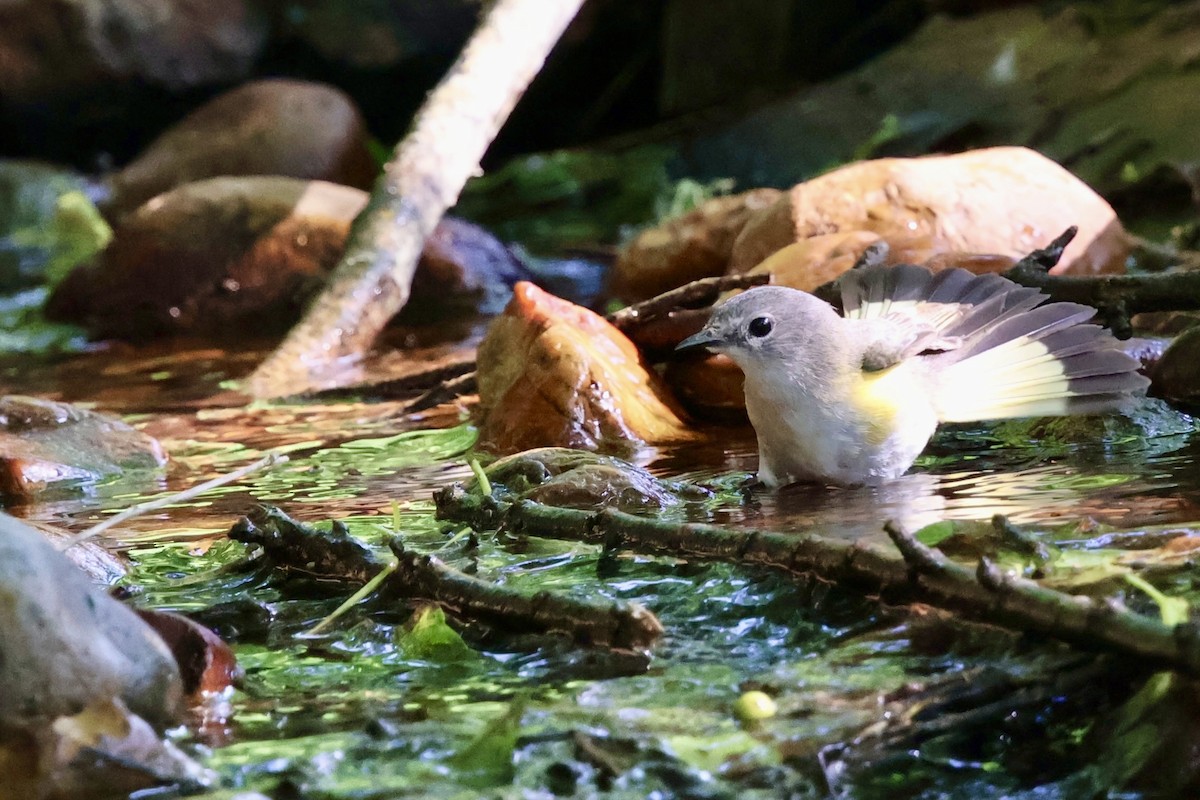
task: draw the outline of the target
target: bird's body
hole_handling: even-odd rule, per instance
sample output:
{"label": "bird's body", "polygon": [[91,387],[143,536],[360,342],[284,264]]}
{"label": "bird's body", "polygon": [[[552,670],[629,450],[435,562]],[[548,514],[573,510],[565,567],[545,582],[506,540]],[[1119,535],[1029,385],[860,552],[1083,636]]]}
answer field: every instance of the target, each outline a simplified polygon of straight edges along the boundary
{"label": "bird's body", "polygon": [[858,268],[843,278],[841,288],[845,317],[809,293],[782,287],[753,288],[719,306],[703,330],[683,345],[702,345],[729,355],[745,372],[746,407],[759,440],[759,480],[769,485],[811,481],[848,485],[876,483],[903,475],[922,451],[940,423],[1107,410],[1146,386],[1134,360],[1117,350],[1114,338],[1098,326],[1085,324],[1095,310],[1071,303],[1047,303],[1047,296],[994,275],[977,276],[960,269],[935,274],[916,266]]}

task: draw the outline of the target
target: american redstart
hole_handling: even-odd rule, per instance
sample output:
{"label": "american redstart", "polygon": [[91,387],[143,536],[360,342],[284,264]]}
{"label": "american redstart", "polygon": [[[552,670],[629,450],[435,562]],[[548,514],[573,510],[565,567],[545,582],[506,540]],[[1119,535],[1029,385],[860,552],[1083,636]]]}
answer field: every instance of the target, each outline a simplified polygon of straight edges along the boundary
{"label": "american redstart", "polygon": [[717,306],[703,330],[680,343],[679,349],[701,346],[728,356],[744,371],[746,407],[759,442],[759,479],[770,487],[802,480],[849,485],[877,483],[904,474],[924,448],[940,423],[1109,411],[1148,386],[1136,360],[1121,351],[1111,333],[1088,322],[1096,310],[1076,303],[1047,302],[1049,296],[994,274],[976,275],[960,268],[933,273],[919,266],[868,266],[848,272],[838,281],[844,315],[808,292],[770,285],[745,291]]}

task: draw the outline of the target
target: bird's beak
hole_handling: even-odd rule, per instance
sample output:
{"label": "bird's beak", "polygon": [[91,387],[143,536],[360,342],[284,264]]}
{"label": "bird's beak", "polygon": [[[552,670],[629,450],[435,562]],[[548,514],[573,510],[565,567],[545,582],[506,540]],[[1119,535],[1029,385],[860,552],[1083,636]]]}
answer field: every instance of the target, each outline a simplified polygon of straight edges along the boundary
{"label": "bird's beak", "polygon": [[674,350],[681,351],[698,348],[709,347],[723,343],[723,339],[710,329],[706,328],[699,332],[685,339],[678,344]]}

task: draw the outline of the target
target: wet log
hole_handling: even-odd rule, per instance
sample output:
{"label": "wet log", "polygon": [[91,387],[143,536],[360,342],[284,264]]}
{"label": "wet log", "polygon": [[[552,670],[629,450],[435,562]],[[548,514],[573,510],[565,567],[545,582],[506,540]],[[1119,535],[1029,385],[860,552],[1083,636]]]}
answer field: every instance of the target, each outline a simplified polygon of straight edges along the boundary
{"label": "wet log", "polygon": [[[454,569],[434,557],[408,551],[396,540],[390,546],[398,561],[380,588],[388,595],[437,603],[448,611],[498,627],[546,633],[563,633],[580,643],[635,651],[651,647],[664,631],[656,616],[636,603],[590,602],[541,591],[531,595],[476,578]],[[369,549],[351,536],[344,525],[335,521],[327,533],[296,522],[277,509],[260,507],[236,523],[228,534],[232,540],[261,547],[269,559],[283,569],[324,579],[362,585],[386,568]]]}
{"label": "wet log", "polygon": [[1172,668],[1193,676],[1200,676],[1200,626],[1190,622],[1172,627],[1119,605],[1046,588],[1031,581],[1005,575],[984,558],[975,571],[922,544],[897,525],[888,523],[895,549],[878,542],[829,537],[814,532],[786,533],[644,518],[609,508],[594,512],[553,507],[529,501],[504,503],[454,485],[435,494],[438,517],[465,523],[480,531],[500,528],[518,533],[601,545],[608,549],[684,558],[722,561],[799,575],[809,575],[878,595],[887,602],[920,602],[967,617],[1017,630],[1037,632],[1084,647],[1140,659],[1149,667]]}

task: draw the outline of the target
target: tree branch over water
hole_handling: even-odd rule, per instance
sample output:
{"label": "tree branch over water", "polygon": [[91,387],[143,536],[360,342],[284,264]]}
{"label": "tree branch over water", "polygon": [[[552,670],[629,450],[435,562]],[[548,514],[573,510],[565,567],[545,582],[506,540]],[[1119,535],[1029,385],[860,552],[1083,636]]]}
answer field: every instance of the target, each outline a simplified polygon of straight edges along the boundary
{"label": "tree branch over water", "polygon": [[349,378],[343,372],[363,355],[389,320],[407,303],[413,275],[425,241],[478,166],[483,155],[583,0],[496,0],[449,72],[429,95],[405,138],[397,147],[377,183],[366,208],[356,217],[345,252],[326,286],[288,336],[246,381],[248,390],[257,397],[279,397],[342,384]]}

